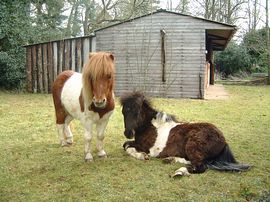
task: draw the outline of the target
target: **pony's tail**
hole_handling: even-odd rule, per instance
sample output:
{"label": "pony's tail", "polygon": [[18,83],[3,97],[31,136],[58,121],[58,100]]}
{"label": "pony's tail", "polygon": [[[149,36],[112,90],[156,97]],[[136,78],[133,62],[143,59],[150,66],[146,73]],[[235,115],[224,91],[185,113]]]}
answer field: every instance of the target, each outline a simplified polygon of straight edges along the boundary
{"label": "pony's tail", "polygon": [[234,156],[228,145],[226,145],[222,151],[216,158],[209,160],[208,159],[205,163],[206,165],[209,169],[213,169],[221,171],[235,171],[237,172],[250,170],[251,166],[247,164],[243,164],[239,163],[236,161]]}

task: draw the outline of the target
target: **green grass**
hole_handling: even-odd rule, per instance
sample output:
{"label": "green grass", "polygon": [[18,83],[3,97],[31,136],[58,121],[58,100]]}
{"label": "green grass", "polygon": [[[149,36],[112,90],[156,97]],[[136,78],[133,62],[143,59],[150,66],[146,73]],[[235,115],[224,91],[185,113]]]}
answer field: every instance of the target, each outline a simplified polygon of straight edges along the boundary
{"label": "green grass", "polygon": [[51,95],[35,94],[20,94],[0,92],[0,201],[250,201],[270,201],[270,86],[225,86],[230,94],[230,99],[210,101],[185,99],[153,99],[153,103],[156,108],[176,115],[179,120],[190,121],[206,121],[216,124],[224,133],[227,140],[237,159],[241,162],[249,163],[254,166],[250,171],[241,173],[226,173],[209,170],[203,174],[173,179],[168,176],[179,168],[180,164],[165,165],[158,159],[151,159],[147,161],[140,161],[126,155],[122,148],[122,144],[125,140],[123,133],[123,121],[119,104],[118,104],[106,130],[105,149],[108,155],[107,159],[98,159],[95,147],[93,147],[93,154],[95,159],[94,163],[85,163],[83,157],[83,129],[78,121],[73,122],[72,127],[74,135],[75,144],[70,147],[61,148],[58,144],[53,105]]}

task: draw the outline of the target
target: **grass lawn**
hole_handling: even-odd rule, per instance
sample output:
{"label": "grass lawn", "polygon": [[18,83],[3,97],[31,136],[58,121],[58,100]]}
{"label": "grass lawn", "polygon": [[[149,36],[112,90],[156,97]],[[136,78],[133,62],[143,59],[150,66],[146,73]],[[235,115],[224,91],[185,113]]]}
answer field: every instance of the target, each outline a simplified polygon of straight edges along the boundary
{"label": "grass lawn", "polygon": [[[270,201],[270,86],[225,86],[230,95],[229,100],[217,100],[165,99],[157,98],[153,99],[153,103],[156,108],[176,115],[179,120],[199,122],[204,121],[214,123],[222,130],[230,146],[236,157],[240,162],[249,163],[254,166],[250,171],[241,173],[227,173],[209,170],[203,174],[173,179],[168,176],[179,168],[179,164],[163,165],[160,159],[151,159],[147,161],[140,161],[126,155],[122,148],[125,138],[123,134],[123,121],[119,104],[118,104],[106,130],[105,149],[108,155],[108,159],[101,159],[97,157],[97,152],[93,144],[93,154],[95,161],[91,163],[84,163],[84,149],[83,129],[78,121],[72,122],[72,126],[75,143],[70,147],[61,148],[58,144],[58,139],[55,124],[54,110],[51,95],[39,94],[20,94],[0,92],[0,201],[250,201]],[[95,144],[95,137],[92,143]]]}

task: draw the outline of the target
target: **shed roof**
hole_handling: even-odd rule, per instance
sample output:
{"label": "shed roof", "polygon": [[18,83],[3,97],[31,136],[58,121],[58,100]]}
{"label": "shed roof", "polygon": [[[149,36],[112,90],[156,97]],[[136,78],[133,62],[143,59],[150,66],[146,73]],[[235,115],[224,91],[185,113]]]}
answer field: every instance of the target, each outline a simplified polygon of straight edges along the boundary
{"label": "shed roof", "polygon": [[[59,40],[55,40],[44,42],[24,45],[24,47],[51,42],[55,42],[57,41],[74,39],[78,38],[91,37],[95,36],[95,33],[105,29],[125,23],[134,21],[134,20],[142,18],[148,16],[163,12],[177,15],[189,17],[198,20],[200,20],[215,24],[217,24],[221,25],[221,29],[206,29],[206,33],[208,41],[209,40],[211,40],[213,47],[212,45],[213,50],[218,50],[216,51],[224,50],[236,31],[237,27],[234,25],[232,25],[215,21],[202,18],[189,15],[170,11],[168,11],[164,9],[159,9],[159,10],[137,17],[130,19],[117,23],[98,29],[94,30],[94,32],[89,35],[87,35],[79,37],[66,38]],[[222,26],[227,28],[222,30]]]}
{"label": "shed roof", "polygon": [[228,24],[206,19],[189,15],[166,10],[164,9],[159,9],[159,10],[137,17],[130,19],[117,23],[98,29],[94,30],[95,33],[108,28],[112,27],[139,19],[147,16],[154,15],[158,13],[168,13],[176,15],[181,16],[189,17],[194,19],[203,21],[217,25],[220,25],[220,28],[210,29],[206,29],[207,40],[211,40],[213,50],[219,51],[225,49],[230,40],[233,36],[237,29],[238,28],[234,25]]}

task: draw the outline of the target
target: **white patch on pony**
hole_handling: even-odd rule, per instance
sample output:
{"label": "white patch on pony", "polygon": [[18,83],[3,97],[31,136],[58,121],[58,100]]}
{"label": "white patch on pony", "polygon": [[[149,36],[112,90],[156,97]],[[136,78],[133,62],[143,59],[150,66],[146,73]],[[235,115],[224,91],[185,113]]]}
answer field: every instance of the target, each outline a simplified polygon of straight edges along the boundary
{"label": "white patch on pony", "polygon": [[156,117],[156,119],[152,119],[152,124],[156,127],[157,131],[157,137],[154,146],[150,148],[150,156],[152,157],[156,157],[162,152],[166,145],[171,129],[180,124],[175,122],[171,119],[171,117],[164,113],[160,112],[159,112]]}
{"label": "white patch on pony", "polygon": [[64,106],[67,111],[73,118],[83,121],[84,117],[84,115],[81,111],[80,103],[79,102],[79,98],[81,93],[82,85],[82,74],[78,73],[74,73],[66,82],[62,90],[61,96],[61,100]]}

